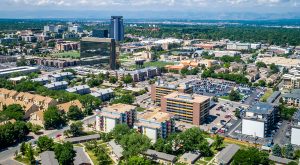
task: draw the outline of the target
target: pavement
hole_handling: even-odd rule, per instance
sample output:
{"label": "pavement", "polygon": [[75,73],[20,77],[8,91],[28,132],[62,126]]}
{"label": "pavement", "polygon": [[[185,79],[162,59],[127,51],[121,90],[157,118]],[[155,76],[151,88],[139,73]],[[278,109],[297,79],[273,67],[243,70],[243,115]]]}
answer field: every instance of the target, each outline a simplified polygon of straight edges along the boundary
{"label": "pavement", "polygon": [[[20,150],[19,149],[21,144],[19,144],[17,145],[12,147],[8,147],[7,149],[0,152],[0,164],[3,161],[7,161],[5,160],[9,159],[14,156],[15,152]],[[64,131],[69,129],[69,126],[67,126],[61,129],[56,130],[52,130],[45,134],[39,135],[42,136],[47,135],[47,136],[51,138],[51,137],[55,137],[59,134],[61,134],[62,135]],[[81,121],[85,124],[89,124],[93,121],[91,120],[95,120],[96,113],[94,115],[86,117]],[[33,144],[36,142],[39,136],[37,136],[32,139],[27,141]]]}
{"label": "pavement", "polygon": [[284,120],[282,123],[282,124],[276,133],[273,140],[274,142],[274,144],[279,144],[277,145],[283,146],[289,143],[290,143],[290,137],[287,137],[286,134],[287,133],[289,132],[290,134],[290,125],[287,123],[289,122]]}

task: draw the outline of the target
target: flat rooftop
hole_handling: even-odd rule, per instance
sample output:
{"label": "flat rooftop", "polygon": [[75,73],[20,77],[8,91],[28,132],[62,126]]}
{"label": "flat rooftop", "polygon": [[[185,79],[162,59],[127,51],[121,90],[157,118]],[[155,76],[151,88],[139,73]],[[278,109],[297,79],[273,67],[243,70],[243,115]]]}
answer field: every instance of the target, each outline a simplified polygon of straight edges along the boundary
{"label": "flat rooftop", "polygon": [[122,104],[120,103],[118,104],[114,104],[110,106],[106,107],[105,106],[102,110],[103,113],[103,111],[108,112],[122,113],[127,112],[136,108],[136,106],[126,104]]}
{"label": "flat rooftop", "polygon": [[268,103],[262,102],[257,102],[257,103],[253,105],[253,106],[249,108],[248,112],[250,112],[258,114],[271,114],[273,112],[274,108],[274,106]]}
{"label": "flat rooftop", "polygon": [[173,115],[169,113],[159,111],[155,111],[147,110],[149,111],[145,111],[137,116],[139,117],[137,118],[151,121],[159,122],[163,122],[171,119],[174,115]]}
{"label": "flat rooftop", "polygon": [[200,103],[205,101],[209,99],[210,99],[210,97],[201,95],[193,94],[187,94],[178,92],[174,92],[168,95],[164,96],[165,98],[174,100],[185,101],[193,103],[195,102],[196,103]]}

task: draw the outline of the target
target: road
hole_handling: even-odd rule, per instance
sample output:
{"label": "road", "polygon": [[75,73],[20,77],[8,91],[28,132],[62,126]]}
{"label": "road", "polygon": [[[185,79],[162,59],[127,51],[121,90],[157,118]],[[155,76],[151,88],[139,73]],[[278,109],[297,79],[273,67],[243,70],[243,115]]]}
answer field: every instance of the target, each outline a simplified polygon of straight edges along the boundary
{"label": "road", "polygon": [[[15,152],[19,150],[20,146],[20,144],[17,145],[13,147],[10,147],[7,149],[0,152],[0,161],[3,161],[12,157],[13,155],[14,157]],[[69,129],[69,126],[67,126],[63,128],[58,130],[54,130],[50,132],[47,134],[40,135],[40,136],[47,135],[49,137],[56,137],[56,135],[61,134],[63,134],[64,131]],[[82,121],[84,124],[88,124],[92,122],[95,118],[96,114],[87,117],[82,120]],[[37,136],[37,137],[26,142],[28,142],[32,143],[36,142],[39,136]]]}

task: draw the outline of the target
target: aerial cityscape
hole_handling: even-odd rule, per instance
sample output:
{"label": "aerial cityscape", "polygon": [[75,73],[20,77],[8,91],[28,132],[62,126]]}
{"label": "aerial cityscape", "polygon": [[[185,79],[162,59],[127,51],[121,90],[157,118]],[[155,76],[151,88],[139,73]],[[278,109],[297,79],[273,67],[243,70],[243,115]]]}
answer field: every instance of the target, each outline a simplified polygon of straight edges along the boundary
{"label": "aerial cityscape", "polygon": [[0,165],[187,165],[193,164],[198,165],[296,165],[300,163],[300,1],[296,0],[219,0],[215,2],[207,0],[106,0],[3,0],[0,4]]}

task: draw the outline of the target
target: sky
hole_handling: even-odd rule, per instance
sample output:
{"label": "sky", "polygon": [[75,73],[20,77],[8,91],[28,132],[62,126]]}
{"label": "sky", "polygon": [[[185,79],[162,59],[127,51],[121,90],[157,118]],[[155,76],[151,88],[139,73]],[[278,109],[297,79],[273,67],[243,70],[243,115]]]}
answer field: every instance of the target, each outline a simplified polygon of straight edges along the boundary
{"label": "sky", "polygon": [[91,11],[105,12],[105,11],[122,13],[129,12],[138,14],[147,11],[151,11],[161,13],[161,14],[170,12],[179,15],[178,13],[199,13],[204,14],[217,13],[220,15],[230,13],[238,13],[275,14],[279,17],[281,13],[283,18],[290,13],[293,13],[293,17],[300,15],[300,0],[0,0],[1,3],[0,8],[0,14],[5,15],[3,17],[16,14],[16,16],[23,12],[28,14],[32,17],[40,17],[40,12],[60,11],[62,14],[68,11],[74,12],[76,17],[76,12],[86,11],[87,15]]}

